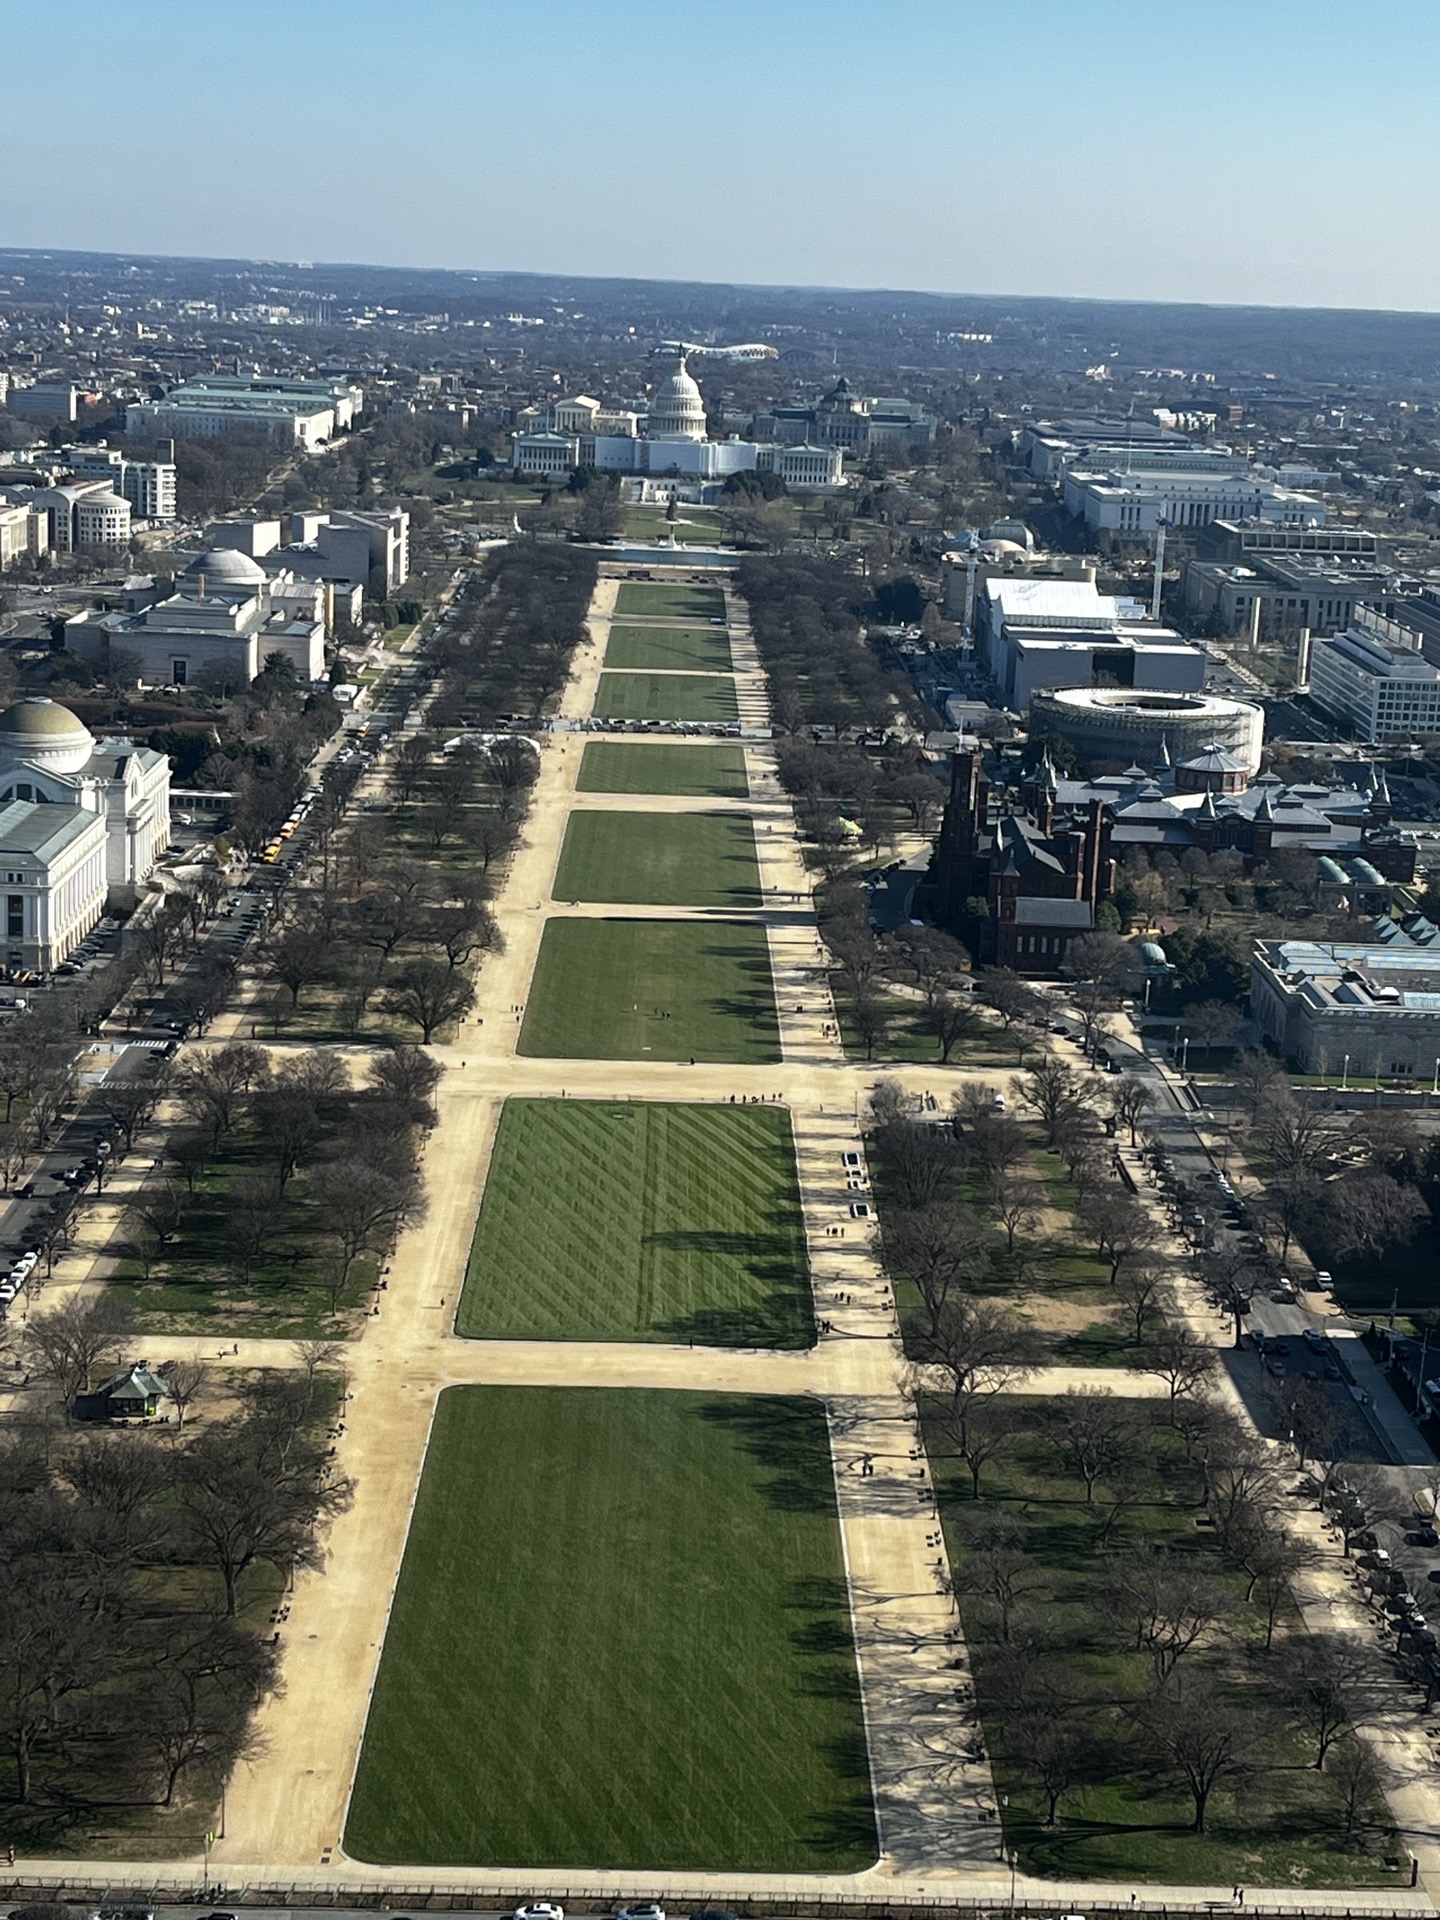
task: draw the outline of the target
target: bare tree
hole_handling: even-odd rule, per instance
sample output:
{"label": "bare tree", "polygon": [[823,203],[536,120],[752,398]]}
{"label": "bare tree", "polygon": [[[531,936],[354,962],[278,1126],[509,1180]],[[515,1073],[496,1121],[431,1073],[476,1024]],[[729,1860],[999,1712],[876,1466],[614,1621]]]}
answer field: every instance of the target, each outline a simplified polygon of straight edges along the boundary
{"label": "bare tree", "polygon": [[238,1611],[240,1579],[257,1560],[268,1563],[285,1577],[298,1567],[319,1564],[318,1524],[347,1505],[352,1488],[331,1467],[315,1444],[292,1446],[282,1463],[263,1449],[255,1421],[231,1420],[210,1427],[199,1440],[176,1455],[181,1468],[174,1497],[194,1549],[213,1565],[224,1586],[226,1615],[233,1618]]}
{"label": "bare tree", "polygon": [[1086,1130],[1093,1126],[1094,1111],[1088,1087],[1083,1078],[1051,1054],[1038,1061],[1027,1076],[1011,1083],[1015,1097],[1032,1108],[1040,1117],[1048,1146],[1055,1147],[1064,1133]]}
{"label": "bare tree", "polygon": [[376,1055],[369,1065],[372,1084],[406,1110],[415,1124],[428,1127],[435,1123],[433,1095],[442,1077],[442,1070],[435,1061],[418,1047],[396,1043],[388,1049]]}
{"label": "bare tree", "polygon": [[1163,1270],[1143,1263],[1122,1265],[1116,1278],[1116,1291],[1130,1316],[1134,1330],[1134,1339],[1137,1346],[1144,1345],[1147,1328],[1162,1318],[1173,1303],[1168,1277]]}
{"label": "bare tree", "polygon": [[1027,1235],[1033,1231],[1039,1222],[1044,1205],[1044,1194],[1038,1182],[1013,1172],[991,1174],[984,1183],[988,1210],[1004,1231],[1007,1255],[1014,1255],[1017,1236]]}
{"label": "bare tree", "polygon": [[950,1405],[940,1415],[940,1431],[958,1458],[963,1460],[971,1476],[972,1499],[979,1502],[982,1474],[986,1465],[1009,1450],[1020,1428],[1003,1401],[992,1399],[971,1404],[960,1411]]}
{"label": "bare tree", "polygon": [[1153,1329],[1143,1345],[1136,1364],[1141,1371],[1154,1374],[1164,1380],[1168,1388],[1172,1419],[1177,1402],[1199,1393],[1214,1375],[1219,1364],[1215,1349],[1198,1341],[1184,1327],[1163,1325],[1158,1329]]}
{"label": "bare tree", "polygon": [[356,1261],[367,1251],[379,1251],[389,1244],[405,1219],[414,1217],[422,1203],[422,1188],[414,1170],[386,1170],[361,1160],[342,1160],[319,1167],[310,1181],[310,1193],[323,1232],[334,1244],[336,1258],[333,1266],[332,1307],[336,1307]]}
{"label": "bare tree", "polygon": [[403,966],[396,975],[394,984],[383,1000],[386,1012],[410,1021],[421,1029],[422,1044],[429,1046],[437,1028],[463,1017],[474,1002],[474,986],[465,976],[436,961],[420,959]]}
{"label": "bare tree", "polygon": [[1339,1798],[1346,1837],[1352,1839],[1358,1828],[1368,1819],[1384,1824],[1387,1818],[1383,1796],[1384,1784],[1379,1768],[1369,1749],[1360,1738],[1352,1735],[1339,1743],[1329,1769],[1333,1789]]}
{"label": "bare tree", "polygon": [[1295,1721],[1315,1744],[1314,1769],[1323,1770],[1332,1748],[1350,1725],[1361,1672],[1354,1648],[1338,1635],[1297,1635],[1286,1649],[1286,1696]]}
{"label": "bare tree", "polygon": [[1155,1095],[1151,1086],[1134,1075],[1123,1075],[1110,1090],[1110,1104],[1117,1119],[1129,1129],[1131,1149],[1136,1148],[1139,1122],[1154,1103]]}
{"label": "bare tree", "polygon": [[856,980],[848,980],[847,993],[849,1020],[857,1038],[864,1047],[866,1061],[873,1060],[875,1047],[882,1042],[888,1033],[893,1015],[892,1007],[872,985]]}
{"label": "bare tree", "polygon": [[1043,1363],[1047,1347],[1035,1327],[995,1301],[952,1293],[939,1314],[933,1340],[934,1358],[946,1376],[952,1406],[958,1411],[979,1396],[994,1395],[1017,1383]]}
{"label": "bare tree", "polygon": [[936,1203],[920,1209],[897,1212],[887,1220],[884,1241],[885,1263],[893,1276],[908,1278],[919,1292],[928,1320],[927,1333],[931,1342],[936,1338],[951,1294],[979,1277],[989,1263],[981,1224],[969,1209],[958,1203]]}
{"label": "bare tree", "polygon": [[907,1118],[896,1118],[877,1126],[868,1141],[872,1160],[883,1170],[885,1185],[900,1207],[912,1210],[925,1209],[943,1198],[963,1167],[958,1142],[953,1133]]}
{"label": "bare tree", "polygon": [[230,1188],[227,1221],[241,1279],[248,1284],[255,1263],[283,1229],[285,1224],[273,1184],[256,1177],[244,1177],[233,1181]]}
{"label": "bare tree", "polygon": [[959,1588],[987,1597],[996,1607],[999,1639],[1006,1645],[1011,1641],[1016,1612],[1023,1601],[1040,1596],[1051,1587],[1047,1570],[1025,1550],[1025,1528],[1012,1515],[995,1508],[978,1517],[957,1576]]}
{"label": "bare tree", "polygon": [[1206,1833],[1208,1809],[1215,1791],[1245,1768],[1260,1736],[1259,1716],[1235,1704],[1209,1675],[1184,1678],[1177,1677],[1134,1712],[1137,1724],[1158,1759],[1186,1786],[1193,1803],[1192,1832]]}
{"label": "bare tree", "polygon": [[1117,1616],[1134,1628],[1136,1648],[1150,1651],[1158,1683],[1167,1680],[1182,1657],[1191,1650],[1225,1610],[1224,1586],[1194,1555],[1141,1548],[1113,1565],[1105,1586],[1108,1599]]}
{"label": "bare tree", "polygon": [[1056,1827],[1060,1800],[1083,1779],[1096,1757],[1096,1744],[1081,1722],[1074,1717],[1047,1710],[1027,1712],[1006,1720],[1006,1747],[1024,1771],[1035,1783],[1046,1803],[1045,1826]]}
{"label": "bare tree", "polygon": [[183,1430],[188,1411],[208,1384],[209,1370],[195,1357],[189,1361],[177,1360],[165,1364],[162,1376],[166,1382],[167,1396],[175,1409],[177,1434]]}
{"label": "bare tree", "polygon": [[1044,996],[1009,968],[990,968],[982,971],[979,981],[980,991],[1000,1020],[1007,1034],[1015,1038],[1017,1045],[1017,1065],[1022,1063],[1032,1028],[1044,1012],[1046,1004]]}
{"label": "bare tree", "polygon": [[1096,1483],[1132,1451],[1136,1443],[1136,1420],[1128,1403],[1117,1399],[1108,1388],[1069,1390],[1050,1403],[1050,1437],[1063,1462],[1084,1482],[1087,1506],[1093,1503]]}
{"label": "bare tree", "polygon": [[97,1296],[74,1298],[45,1313],[30,1315],[24,1341],[36,1366],[53,1382],[59,1398],[68,1405],[78,1395],[89,1391],[93,1373],[104,1365],[113,1364],[133,1330],[134,1316],[127,1303],[112,1294],[102,1293]]}

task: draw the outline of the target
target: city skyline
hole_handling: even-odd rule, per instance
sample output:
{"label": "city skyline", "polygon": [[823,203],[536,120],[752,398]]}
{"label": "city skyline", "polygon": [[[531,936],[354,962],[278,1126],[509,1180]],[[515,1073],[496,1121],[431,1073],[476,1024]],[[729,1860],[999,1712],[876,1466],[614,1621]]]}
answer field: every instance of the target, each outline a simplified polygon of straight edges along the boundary
{"label": "city skyline", "polygon": [[[1359,33],[1351,9],[1276,0],[1259,15],[1232,0],[1155,15],[1132,0],[1029,0],[997,22],[976,6],[905,0],[880,20],[851,0],[768,9],[744,0],[724,14],[684,5],[658,16],[561,0],[538,16],[513,6],[416,0],[401,36],[372,0],[287,14],[269,0],[246,9],[245,40],[258,71],[283,58],[285,78],[260,87],[227,85],[236,53],[234,16],[163,0],[123,20],[85,0],[61,23],[21,16],[11,23],[17,192],[3,242],[21,248],[335,262],[758,285],[930,290],[976,295],[1440,311],[1440,261],[1414,241],[1431,223],[1437,140],[1424,96],[1440,45],[1440,20],[1418,0],[1387,0]],[[120,70],[134,83],[97,118],[82,108]]]}

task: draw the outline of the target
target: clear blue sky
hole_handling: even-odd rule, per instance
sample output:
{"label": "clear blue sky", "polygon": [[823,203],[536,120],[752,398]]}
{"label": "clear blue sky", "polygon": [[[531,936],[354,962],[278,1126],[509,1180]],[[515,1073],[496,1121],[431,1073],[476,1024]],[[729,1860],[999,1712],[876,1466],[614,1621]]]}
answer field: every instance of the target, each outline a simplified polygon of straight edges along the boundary
{"label": "clear blue sky", "polygon": [[6,183],[0,244],[746,281],[1440,310],[1440,0],[709,0],[231,0],[73,0],[4,10]]}

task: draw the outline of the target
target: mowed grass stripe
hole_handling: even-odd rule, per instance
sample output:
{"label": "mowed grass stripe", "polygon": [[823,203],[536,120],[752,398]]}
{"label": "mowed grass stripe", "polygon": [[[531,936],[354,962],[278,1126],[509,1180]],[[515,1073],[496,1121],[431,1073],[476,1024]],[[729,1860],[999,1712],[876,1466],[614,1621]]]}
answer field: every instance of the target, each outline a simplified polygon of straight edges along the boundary
{"label": "mowed grass stripe", "polygon": [[607,669],[658,669],[730,672],[734,668],[729,641],[724,627],[643,627],[616,625],[611,628],[604,663]]}
{"label": "mowed grass stripe", "polygon": [[570,816],[552,893],[557,900],[740,909],[759,907],[762,899],[753,827],[746,817],[720,814],[651,814],[635,812],[577,812]]}
{"label": "mowed grass stripe", "polygon": [[764,927],[743,923],[550,918],[544,929],[517,1051],[531,1057],[766,1063],[781,1059],[778,1019]]}
{"label": "mowed grass stripe", "polygon": [[625,1340],[791,1349],[812,1345],[814,1325],[802,1213],[788,1110],[776,1107],[558,1101],[511,1098],[503,1108],[456,1326],[466,1337],[562,1340]]}
{"label": "mowed grass stripe", "polygon": [[577,786],[580,791],[747,799],[750,793],[743,748],[735,745],[685,746],[673,743],[632,743],[616,741],[591,741],[585,745]]}
{"label": "mowed grass stripe", "polygon": [[343,1843],[352,1858],[387,1864],[758,1872],[856,1872],[875,1860],[875,1831],[824,1411],[810,1401],[641,1391],[460,1387],[441,1395],[374,1691]]}
{"label": "mowed grass stripe", "polygon": [[724,723],[738,718],[738,702],[732,677],[605,671],[601,674],[591,713],[601,719],[649,719]]}
{"label": "mowed grass stripe", "polygon": [[707,621],[725,615],[725,600],[722,588],[700,584],[661,584],[630,581],[622,583],[618,591],[615,610],[617,618],[628,616],[686,621]]}

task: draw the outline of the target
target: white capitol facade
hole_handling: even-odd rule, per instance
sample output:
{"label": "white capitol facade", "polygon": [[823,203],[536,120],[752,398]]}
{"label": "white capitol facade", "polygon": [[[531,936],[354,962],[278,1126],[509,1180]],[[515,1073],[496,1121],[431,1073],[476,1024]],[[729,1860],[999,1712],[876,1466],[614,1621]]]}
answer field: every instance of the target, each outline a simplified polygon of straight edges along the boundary
{"label": "white capitol facade", "polygon": [[642,422],[638,415],[610,411],[587,395],[556,403],[534,427],[515,433],[512,452],[513,469],[518,476],[556,480],[583,466],[626,475],[671,477],[681,481],[722,482],[732,474],[748,471],[774,471],[793,491],[826,490],[843,486],[843,452],[838,447],[802,445],[788,447],[737,440],[716,440],[709,438],[703,397],[681,354],[674,370],[658,386]]}

